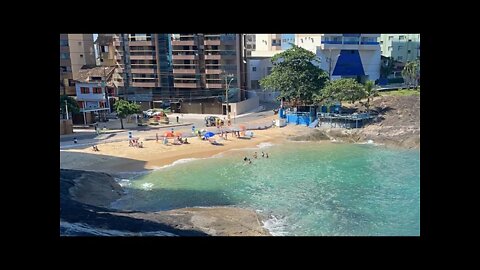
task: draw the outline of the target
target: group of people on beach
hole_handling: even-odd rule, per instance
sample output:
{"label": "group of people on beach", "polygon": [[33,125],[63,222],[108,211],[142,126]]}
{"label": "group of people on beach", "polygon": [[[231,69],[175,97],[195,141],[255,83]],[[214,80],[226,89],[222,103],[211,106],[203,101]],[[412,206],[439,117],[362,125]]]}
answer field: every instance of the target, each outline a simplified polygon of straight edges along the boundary
{"label": "group of people on beach", "polygon": [[129,142],[129,147],[132,147],[143,148],[143,142],[139,142],[139,140],[137,139],[130,139]]}
{"label": "group of people on beach", "polygon": [[99,151],[98,146],[96,145],[91,146],[93,147],[93,151]]}
{"label": "group of people on beach", "polygon": [[[262,151],[262,158],[269,158],[269,154]],[[249,163],[250,164],[252,163],[251,159],[246,157],[244,157],[243,161],[244,159],[244,161]],[[257,159],[258,157],[257,152],[254,152],[253,157],[253,158]]]}

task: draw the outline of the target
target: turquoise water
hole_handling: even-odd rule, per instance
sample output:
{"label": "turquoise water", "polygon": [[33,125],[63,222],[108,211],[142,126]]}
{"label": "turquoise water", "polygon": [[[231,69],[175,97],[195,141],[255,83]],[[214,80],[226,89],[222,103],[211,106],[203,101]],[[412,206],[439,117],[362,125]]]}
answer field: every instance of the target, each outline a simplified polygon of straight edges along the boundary
{"label": "turquoise water", "polygon": [[[372,145],[292,142],[287,144],[253,149],[230,151],[211,158],[178,162],[173,166],[166,167],[125,183],[128,195],[113,204],[115,208],[146,211],[155,211],[197,206],[230,206],[247,208],[256,210],[265,220],[265,225],[274,235],[325,236],[334,236],[338,235],[357,236],[383,235],[388,236],[416,236],[420,234],[420,154],[418,150],[392,150]],[[261,151],[269,152],[270,158],[260,158]],[[245,163],[242,158],[247,155],[252,159],[252,164]],[[254,150],[260,154],[258,160],[252,157]]]}

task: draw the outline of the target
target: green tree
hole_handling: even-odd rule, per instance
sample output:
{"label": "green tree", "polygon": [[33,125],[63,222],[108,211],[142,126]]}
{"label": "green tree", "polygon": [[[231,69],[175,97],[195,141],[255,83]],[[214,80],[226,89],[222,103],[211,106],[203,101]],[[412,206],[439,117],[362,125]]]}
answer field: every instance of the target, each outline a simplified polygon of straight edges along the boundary
{"label": "green tree", "polygon": [[129,102],[125,100],[118,100],[114,105],[117,115],[120,119],[121,123],[121,129],[124,129],[123,123],[123,119],[125,118],[129,115],[136,113],[140,111],[140,105]]}
{"label": "green tree", "polygon": [[315,101],[321,103],[327,100],[346,101],[353,103],[360,100],[365,97],[365,92],[363,86],[354,79],[348,78],[350,79],[341,79],[328,82],[321,94],[318,94],[314,96]]}
{"label": "green tree", "polygon": [[321,62],[314,53],[303,48],[291,44],[291,48],[281,53],[274,55],[271,60],[273,65],[271,74],[260,80],[260,84],[264,90],[279,90],[280,94],[279,99],[284,99],[295,104],[312,104],[314,95],[320,93],[325,84],[328,79],[328,74],[314,64]]}
{"label": "green tree", "polygon": [[78,104],[74,98],[65,95],[61,95],[63,96],[60,96],[60,113],[64,115],[66,114],[66,109],[65,104],[67,103],[68,110],[69,114],[79,113],[80,111]]}
{"label": "green tree", "polygon": [[394,68],[394,61],[393,57],[387,57],[385,62],[382,62],[381,66],[380,71],[381,78],[387,78],[392,72]]}
{"label": "green tree", "polygon": [[368,113],[370,109],[370,99],[372,99],[377,96],[378,96],[378,90],[377,90],[373,81],[369,80],[370,81],[366,81],[363,87],[364,93],[364,98],[367,98],[367,101],[362,103],[365,106],[367,110]]}
{"label": "green tree", "polygon": [[412,84],[414,88],[417,88],[418,84],[418,80],[420,76],[420,61],[418,60],[414,60],[416,61],[411,61],[407,62],[402,71],[402,75],[407,85],[409,89]]}

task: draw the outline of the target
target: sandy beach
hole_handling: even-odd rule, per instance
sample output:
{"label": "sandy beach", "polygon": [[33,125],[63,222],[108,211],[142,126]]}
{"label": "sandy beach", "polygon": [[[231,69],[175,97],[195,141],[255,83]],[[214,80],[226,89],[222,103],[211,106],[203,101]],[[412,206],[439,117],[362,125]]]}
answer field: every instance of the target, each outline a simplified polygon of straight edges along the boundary
{"label": "sandy beach", "polygon": [[247,148],[254,147],[263,142],[268,142],[277,144],[283,142],[287,137],[307,133],[312,130],[306,127],[294,126],[289,126],[281,128],[273,128],[265,130],[255,130],[253,139],[239,139],[233,136],[229,132],[227,140],[215,136],[222,145],[213,145],[196,137],[188,140],[190,144],[176,145],[172,144],[171,138],[168,145],[164,145],[161,141],[139,139],[143,142],[143,148],[129,147],[127,141],[107,143],[98,146],[100,151],[96,152],[89,147],[65,150],[60,150],[60,167],[63,169],[73,169],[103,172],[109,173],[115,175],[124,172],[135,172],[147,170],[153,170],[172,163],[177,160],[189,158],[202,158],[209,157],[233,149]]}

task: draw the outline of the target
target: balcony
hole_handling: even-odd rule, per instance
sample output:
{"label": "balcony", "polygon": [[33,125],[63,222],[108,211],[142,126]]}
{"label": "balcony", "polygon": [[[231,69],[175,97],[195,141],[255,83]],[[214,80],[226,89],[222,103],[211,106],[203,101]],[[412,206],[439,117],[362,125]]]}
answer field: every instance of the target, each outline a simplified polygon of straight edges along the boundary
{"label": "balcony", "polygon": [[205,72],[207,74],[222,74],[223,71],[220,69],[206,69]]}
{"label": "balcony", "polygon": [[129,41],[129,46],[154,46],[153,41]]}
{"label": "balcony", "polygon": [[192,46],[196,45],[196,41],[194,40],[172,40],[171,44],[173,45],[171,46],[177,46],[175,45],[182,46]]}
{"label": "balcony", "polygon": [[175,81],[174,86],[176,88],[198,88],[197,83],[176,83]]}
{"label": "balcony", "polygon": [[342,44],[342,43],[341,39],[340,41],[338,41],[323,40],[322,39],[321,44]]}
{"label": "balcony", "polygon": [[142,74],[154,74],[155,72],[155,70],[154,69],[150,69],[132,68],[131,71],[131,73]]}
{"label": "balcony", "polygon": [[176,54],[178,55],[173,54],[172,57],[173,60],[194,60],[198,59],[198,56],[194,55],[182,55]]}
{"label": "balcony", "polygon": [[204,40],[204,45],[221,45],[221,41],[219,40]]}
{"label": "balcony", "polygon": [[155,55],[151,54],[147,55],[130,55],[130,59],[133,60],[154,60],[156,59]]}
{"label": "balcony", "polygon": [[196,69],[188,69],[174,68],[173,70],[173,74],[196,74]]}
{"label": "balcony", "polygon": [[362,40],[361,45],[379,45],[379,42],[371,42],[363,41]]}
{"label": "balcony", "polygon": [[221,55],[205,55],[205,60],[219,60],[221,59]]}
{"label": "balcony", "polygon": [[207,83],[206,86],[206,88],[215,89],[222,89],[223,87],[224,86],[220,83]]}
{"label": "balcony", "polygon": [[131,85],[133,87],[156,87],[156,83],[154,82],[132,82]]}

